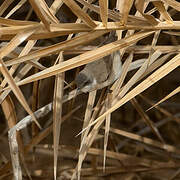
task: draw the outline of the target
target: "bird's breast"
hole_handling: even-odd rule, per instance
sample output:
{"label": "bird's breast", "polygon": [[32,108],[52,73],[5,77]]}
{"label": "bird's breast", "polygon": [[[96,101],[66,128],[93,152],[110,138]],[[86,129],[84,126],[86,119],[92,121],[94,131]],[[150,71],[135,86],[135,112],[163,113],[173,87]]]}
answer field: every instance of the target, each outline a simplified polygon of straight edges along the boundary
{"label": "bird's breast", "polygon": [[111,67],[108,67],[111,65],[107,63],[104,58],[100,59],[100,60],[87,64],[84,70],[91,74],[93,77],[94,78],[96,79],[97,83],[101,83],[107,80],[108,76],[109,76]]}

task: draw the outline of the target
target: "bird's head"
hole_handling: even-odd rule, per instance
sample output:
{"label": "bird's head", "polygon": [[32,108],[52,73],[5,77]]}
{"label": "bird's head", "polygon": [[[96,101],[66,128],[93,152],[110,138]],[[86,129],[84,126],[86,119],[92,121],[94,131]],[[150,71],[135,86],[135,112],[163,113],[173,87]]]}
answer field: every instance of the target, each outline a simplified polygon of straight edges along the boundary
{"label": "bird's head", "polygon": [[84,93],[89,92],[94,90],[97,83],[95,79],[89,74],[88,74],[81,72],[80,72],[75,79],[75,84],[76,82],[77,88],[78,90],[84,92]]}

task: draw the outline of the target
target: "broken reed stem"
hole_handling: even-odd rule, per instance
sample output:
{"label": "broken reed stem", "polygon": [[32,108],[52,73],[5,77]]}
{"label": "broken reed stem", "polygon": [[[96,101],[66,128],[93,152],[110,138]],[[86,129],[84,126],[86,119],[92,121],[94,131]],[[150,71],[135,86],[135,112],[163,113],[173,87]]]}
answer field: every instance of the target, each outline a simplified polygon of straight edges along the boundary
{"label": "broken reed stem", "polygon": [[[17,139],[16,140],[17,131],[19,131],[23,129],[29,125],[33,120],[31,116],[29,115],[28,115],[20,121],[12,128],[8,131],[8,135],[10,150],[11,157],[13,169],[15,179],[17,180],[21,180],[22,178],[22,173],[19,158],[19,153]],[[37,110],[34,114],[37,119],[43,117],[49,113],[52,109],[52,103],[50,103],[45,106]],[[63,103],[66,102],[74,97],[78,94],[76,90],[72,91],[69,94],[64,96],[63,99]]]}

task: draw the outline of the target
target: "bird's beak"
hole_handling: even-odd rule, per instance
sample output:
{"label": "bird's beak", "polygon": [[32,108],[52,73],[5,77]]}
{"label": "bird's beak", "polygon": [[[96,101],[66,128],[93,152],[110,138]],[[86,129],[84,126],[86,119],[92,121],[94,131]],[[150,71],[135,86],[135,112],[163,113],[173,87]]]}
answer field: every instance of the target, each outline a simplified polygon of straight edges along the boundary
{"label": "bird's beak", "polygon": [[76,87],[76,95],[80,93],[81,91],[82,90],[78,87],[77,89]]}

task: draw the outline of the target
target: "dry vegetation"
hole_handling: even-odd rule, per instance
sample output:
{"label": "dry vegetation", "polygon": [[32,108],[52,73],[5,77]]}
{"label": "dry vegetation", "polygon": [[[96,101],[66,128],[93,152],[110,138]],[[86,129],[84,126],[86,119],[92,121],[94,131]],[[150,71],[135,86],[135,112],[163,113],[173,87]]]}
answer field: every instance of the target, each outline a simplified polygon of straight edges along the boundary
{"label": "dry vegetation", "polygon": [[[1,89],[0,99],[1,107],[0,138],[0,179],[5,180],[14,178],[18,180],[25,179],[41,179],[45,180],[55,179],[59,180],[66,179],[100,180],[105,179],[113,180],[117,179],[132,180],[148,179],[167,180],[180,179],[180,113],[180,103],[178,97],[180,89],[179,83],[180,48],[179,44],[180,28],[180,3],[176,0],[110,0],[47,0],[2,0],[0,4],[0,55]],[[118,50],[120,51],[122,63],[122,73],[119,79],[109,87],[87,93],[77,94],[74,80],[79,71],[87,64],[112,53]],[[104,36],[115,29],[118,36],[117,41],[99,47]],[[128,70],[132,64],[137,64],[138,68],[132,71]]]}

